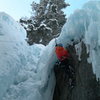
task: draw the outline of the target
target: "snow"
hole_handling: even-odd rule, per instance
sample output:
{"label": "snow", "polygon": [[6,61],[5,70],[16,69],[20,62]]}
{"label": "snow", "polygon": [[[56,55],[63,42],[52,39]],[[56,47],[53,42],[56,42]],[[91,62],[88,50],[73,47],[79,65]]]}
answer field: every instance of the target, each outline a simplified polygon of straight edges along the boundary
{"label": "snow", "polygon": [[[26,44],[25,39],[25,30],[9,16],[8,15],[4,13],[0,13],[0,100],[52,100],[55,84],[55,78],[53,70],[53,67],[57,59],[55,53],[54,49],[55,45],[55,41],[54,39],[45,47],[42,45],[35,45],[31,47]],[[87,58],[88,62],[92,63],[93,69],[94,74],[96,74],[97,78],[100,78],[100,60],[99,62],[100,56],[100,29],[99,31],[100,23],[100,1],[91,1],[86,4],[85,4],[83,8],[74,12],[68,19],[68,21],[64,26],[62,30],[61,35],[57,38],[57,42],[62,42],[64,46],[71,45],[73,44],[73,41],[78,42],[80,43],[76,46],[76,51],[78,56],[79,54],[79,60],[81,60],[81,52],[82,50],[80,41],[82,38],[82,40],[86,45],[87,49],[87,53],[89,53],[89,58]]]}

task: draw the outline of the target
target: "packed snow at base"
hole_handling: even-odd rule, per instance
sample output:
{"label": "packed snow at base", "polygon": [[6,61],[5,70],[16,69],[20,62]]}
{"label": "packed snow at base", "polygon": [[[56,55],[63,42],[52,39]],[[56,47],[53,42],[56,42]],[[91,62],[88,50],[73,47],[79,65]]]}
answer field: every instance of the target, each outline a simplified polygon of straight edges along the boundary
{"label": "packed snow at base", "polygon": [[[20,26],[10,17],[6,14],[4,13],[0,13],[0,42],[1,40],[0,44],[0,84],[0,100],[52,100],[53,93],[55,85],[55,78],[53,70],[53,66],[55,63],[57,59],[55,55],[54,49],[55,45],[55,40],[53,40],[45,47],[41,45],[35,45],[31,47],[27,46],[26,42],[25,41],[25,30]],[[100,1],[91,1],[84,5],[84,6],[81,10],[77,10],[68,18],[68,22],[63,27],[61,35],[57,38],[57,41],[63,43],[64,46],[70,45],[72,44],[72,40],[77,41],[80,43],[80,44],[76,45],[76,50],[78,57],[79,55],[79,60],[81,60],[81,46],[80,40],[86,44],[87,49],[87,53],[89,53],[89,58],[87,59],[89,63],[92,63],[94,74],[96,74],[97,78],[100,78],[100,60],[99,62],[100,56],[100,29],[99,31],[100,25]],[[10,41],[14,41],[10,43],[9,44]]]}

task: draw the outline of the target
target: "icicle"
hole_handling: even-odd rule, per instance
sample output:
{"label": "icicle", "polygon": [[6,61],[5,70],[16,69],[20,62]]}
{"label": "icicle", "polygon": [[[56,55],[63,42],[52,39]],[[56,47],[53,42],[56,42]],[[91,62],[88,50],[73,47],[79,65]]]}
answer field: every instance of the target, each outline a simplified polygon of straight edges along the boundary
{"label": "icicle", "polygon": [[81,48],[82,43],[81,42],[75,45],[76,55],[78,55],[79,62],[80,60],[81,62],[81,58],[82,46]]}

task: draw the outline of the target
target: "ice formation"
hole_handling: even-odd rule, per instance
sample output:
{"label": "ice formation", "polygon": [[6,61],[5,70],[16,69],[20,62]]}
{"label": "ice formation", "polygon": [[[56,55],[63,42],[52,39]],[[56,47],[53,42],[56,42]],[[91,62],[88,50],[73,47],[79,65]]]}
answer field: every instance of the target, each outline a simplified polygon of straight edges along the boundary
{"label": "ice formation", "polygon": [[[54,49],[55,45],[55,40],[52,40],[46,48],[44,46],[40,45],[35,45],[31,47],[27,46],[25,40],[25,31],[10,17],[6,14],[4,13],[0,13],[0,100],[52,100],[54,88],[55,86],[55,79],[53,70],[53,66],[55,62],[57,59],[55,55]],[[92,63],[94,74],[96,74],[97,78],[100,78],[100,60],[99,62],[100,56],[100,6],[100,1],[90,1],[86,4],[85,4],[83,8],[74,12],[68,19],[68,21],[64,26],[62,30],[61,35],[57,38],[57,42],[62,42],[64,46],[67,46],[68,44],[72,44],[72,40],[79,42],[81,40],[84,42],[87,48],[87,53],[89,53],[89,57],[88,59],[89,63]],[[81,44],[77,46],[76,45],[78,56],[79,54],[79,58],[81,61]],[[41,49],[44,48],[43,50]]]}

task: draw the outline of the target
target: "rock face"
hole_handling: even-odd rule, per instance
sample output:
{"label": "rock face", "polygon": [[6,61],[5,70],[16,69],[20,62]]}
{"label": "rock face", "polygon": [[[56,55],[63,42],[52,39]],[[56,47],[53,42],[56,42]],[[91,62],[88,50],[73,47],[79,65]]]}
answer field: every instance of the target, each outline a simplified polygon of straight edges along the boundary
{"label": "rock face", "polygon": [[96,76],[93,74],[92,65],[87,62],[88,54],[86,52],[86,48],[84,44],[82,44],[82,48],[81,61],[79,61],[77,56],[75,55],[75,51],[74,46],[70,46],[69,49],[69,50],[72,55],[75,67],[75,80],[76,80],[74,84],[74,87],[69,86],[69,81],[68,76],[66,79],[65,77],[66,73],[65,73],[64,69],[60,68],[56,68],[55,70],[56,82],[55,90],[53,100],[100,100],[100,82],[96,80]]}

